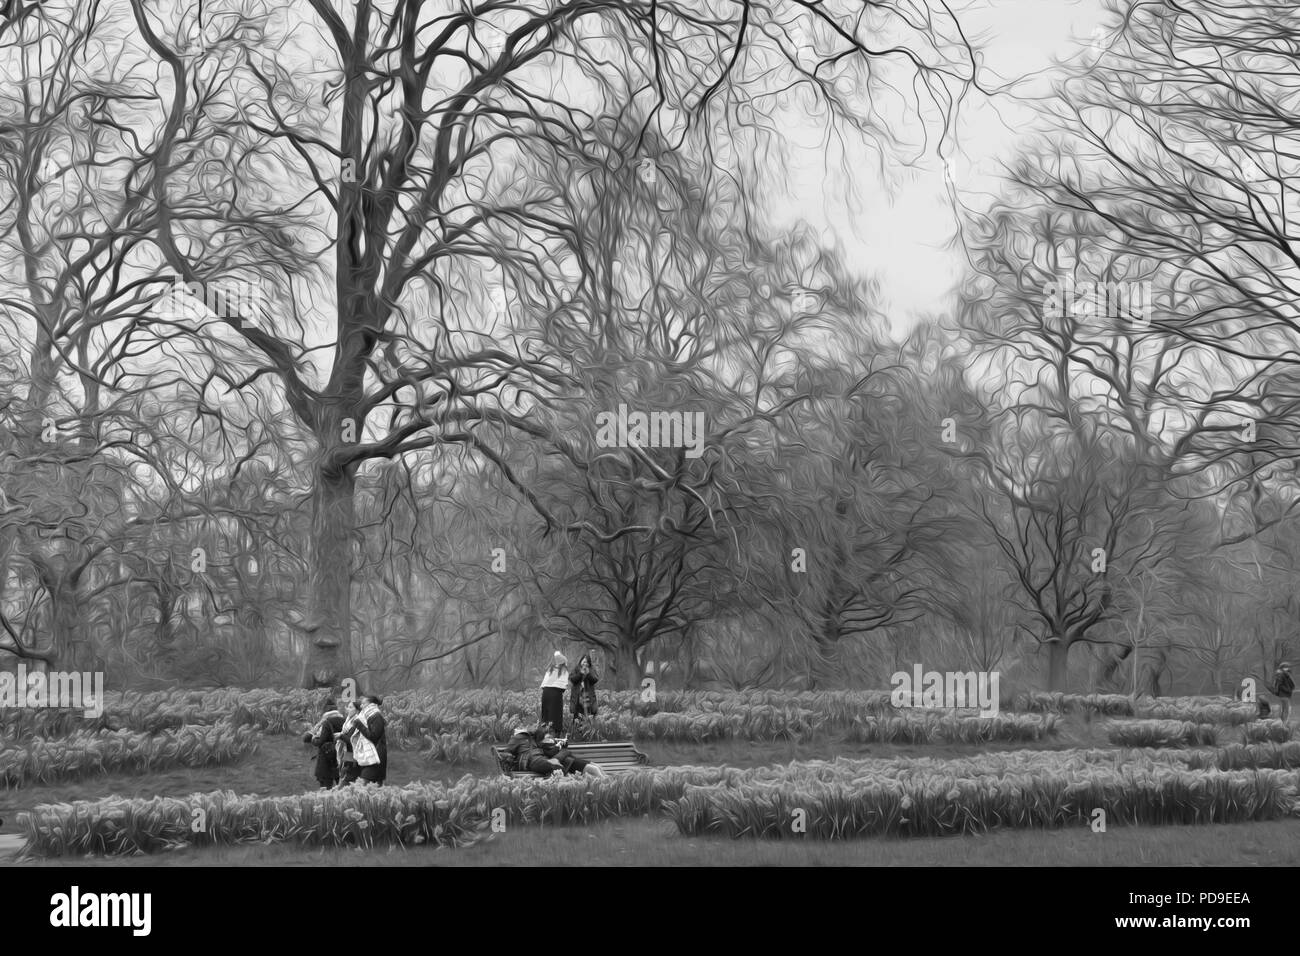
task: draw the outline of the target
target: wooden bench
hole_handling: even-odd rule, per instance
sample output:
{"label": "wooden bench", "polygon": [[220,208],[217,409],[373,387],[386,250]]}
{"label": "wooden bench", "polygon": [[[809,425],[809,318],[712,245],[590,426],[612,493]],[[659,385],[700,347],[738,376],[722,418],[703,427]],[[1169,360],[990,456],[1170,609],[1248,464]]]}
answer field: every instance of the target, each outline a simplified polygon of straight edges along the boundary
{"label": "wooden bench", "polygon": [[[637,750],[631,741],[571,743],[566,749],[576,757],[580,757],[598,765],[607,773],[618,773],[630,771],[648,763],[648,756]],[[542,775],[527,771],[510,770],[510,756],[505,746],[493,746],[492,750],[502,772],[517,778],[542,778]]]}

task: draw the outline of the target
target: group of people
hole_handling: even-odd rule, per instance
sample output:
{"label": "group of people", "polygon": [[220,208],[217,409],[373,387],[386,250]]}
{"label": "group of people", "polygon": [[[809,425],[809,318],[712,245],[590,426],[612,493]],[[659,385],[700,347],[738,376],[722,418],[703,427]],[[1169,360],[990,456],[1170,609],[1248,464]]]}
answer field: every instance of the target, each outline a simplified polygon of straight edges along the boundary
{"label": "group of people", "polygon": [[[572,672],[563,653],[555,652],[552,662],[542,676],[541,719],[536,725],[518,728],[507,745],[519,768],[547,774],[562,773],[604,776],[600,766],[572,754],[567,747],[567,738],[557,738],[564,730],[564,693],[570,691],[569,712],[574,725],[597,714],[595,686],[599,679],[589,655],[584,655]],[[326,700],[320,720],[303,735],[303,741],[316,747],[314,775],[321,788],[330,789],[359,781],[383,785],[386,779],[387,761],[386,729],[379,696],[367,695],[345,702],[345,712],[338,711],[335,699]]]}
{"label": "group of people", "polygon": [[555,733],[564,733],[564,694],[567,689],[570,695],[569,711],[572,725],[595,716],[597,709],[595,686],[599,679],[589,655],[584,654],[573,671],[569,670],[567,659],[561,652],[555,651],[550,665],[543,673],[541,684],[540,720],[548,724]]}
{"label": "group of people", "polygon": [[[571,727],[597,714],[595,686],[599,679],[589,655],[583,655],[574,671],[569,670],[566,657],[557,651],[542,677],[540,719],[537,724],[516,728],[506,749],[514,755],[518,769],[545,774],[584,774],[597,777],[606,775],[598,765],[570,753],[564,733],[564,693],[569,690]],[[383,785],[386,779],[387,761],[386,729],[379,696],[367,695],[345,702],[346,713],[338,711],[335,700],[326,700],[321,719],[302,738],[316,747],[315,778],[325,790],[359,781]],[[1290,720],[1290,702],[1295,686],[1289,663],[1283,663],[1276,669],[1270,689],[1278,700],[1281,720]],[[1268,716],[1268,704],[1260,697],[1260,716]]]}
{"label": "group of people", "polygon": [[602,777],[606,774],[599,765],[573,754],[567,747],[567,738],[557,737],[564,730],[564,694],[569,691],[570,729],[597,714],[595,686],[599,679],[589,655],[582,655],[575,670],[570,671],[565,655],[556,650],[550,664],[543,673],[541,683],[540,718],[536,725],[517,727],[506,748],[514,757],[517,769],[545,775],[574,774]]}
{"label": "group of people", "polygon": [[388,761],[385,720],[380,709],[383,700],[376,696],[362,696],[345,704],[346,713],[339,712],[333,699],[325,701],[323,717],[303,736],[304,742],[316,746],[315,777],[323,790],[359,781],[384,785]]}

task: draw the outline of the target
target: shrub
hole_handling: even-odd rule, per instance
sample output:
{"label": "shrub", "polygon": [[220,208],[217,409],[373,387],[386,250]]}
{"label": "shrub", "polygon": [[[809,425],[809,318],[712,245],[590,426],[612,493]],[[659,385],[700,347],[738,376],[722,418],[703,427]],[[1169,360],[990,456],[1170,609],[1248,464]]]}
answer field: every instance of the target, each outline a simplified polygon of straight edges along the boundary
{"label": "shrub", "polygon": [[[109,855],[148,853],[187,846],[234,845],[248,843],[293,843],[304,846],[433,845],[451,847],[472,843],[488,822],[484,813],[462,803],[447,801],[444,788],[417,784],[401,788],[356,785],[342,789],[312,792],[296,797],[264,798],[221,792],[178,798],[119,798],[43,806],[19,815],[18,823],[26,837],[24,855],[47,857],[95,853]],[[196,832],[195,821],[204,822]]]}
{"label": "shrub", "polygon": [[[733,838],[744,837],[838,839],[869,836],[927,836],[984,831],[995,827],[1046,828],[1086,825],[1095,807],[1105,808],[1110,823],[1118,825],[1212,823],[1275,819],[1296,813],[1294,776],[1284,771],[1188,771],[1158,764],[1144,769],[1093,767],[1086,772],[1045,772],[1030,776],[987,776],[964,778],[935,773],[899,778],[867,774],[850,782],[797,781],[783,787],[745,780],[735,786],[688,786],[682,798],[667,805],[667,813],[684,835],[722,834]],[[803,819],[806,832],[796,833],[791,826],[795,819]]]}
{"label": "shrub", "polygon": [[984,717],[943,712],[917,711],[904,716],[872,717],[857,720],[848,731],[847,738],[851,742],[930,744],[945,742],[980,743],[992,741],[1012,741],[1035,740],[1055,734],[1057,718],[1055,714],[1037,715],[1015,714]]}
{"label": "shrub", "polygon": [[1171,720],[1124,720],[1111,722],[1107,727],[1108,740],[1114,745],[1130,747],[1181,747],[1195,745],[1216,745],[1219,729],[1213,724]]}
{"label": "shrub", "polygon": [[17,788],[26,782],[45,783],[107,773],[143,773],[171,766],[195,767],[233,762],[254,751],[258,742],[258,733],[249,727],[236,728],[227,722],[204,727],[196,726],[157,735],[137,734],[126,731],[77,732],[57,740],[33,738],[15,747],[0,747],[0,785]]}
{"label": "shrub", "polygon": [[1284,743],[1293,739],[1295,735],[1293,726],[1281,720],[1259,720],[1247,724],[1244,729],[1245,742],[1252,743],[1270,742],[1275,743]]}

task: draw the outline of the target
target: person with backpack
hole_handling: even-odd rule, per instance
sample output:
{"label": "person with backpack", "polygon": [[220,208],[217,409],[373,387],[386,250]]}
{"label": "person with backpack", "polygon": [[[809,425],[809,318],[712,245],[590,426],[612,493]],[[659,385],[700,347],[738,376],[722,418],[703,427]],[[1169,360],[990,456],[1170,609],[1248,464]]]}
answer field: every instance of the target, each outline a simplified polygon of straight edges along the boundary
{"label": "person with backpack", "polygon": [[324,711],[320,721],[316,724],[304,735],[303,740],[316,748],[317,754],[315,761],[314,775],[322,789],[330,789],[338,784],[340,772],[340,767],[336,750],[336,739],[344,724],[344,716],[337,710],[334,699],[329,699],[324,702]]}
{"label": "person with backpack", "polygon": [[1280,720],[1289,721],[1291,697],[1295,688],[1294,680],[1290,672],[1289,662],[1282,662],[1274,673],[1274,681],[1273,692],[1279,698]]}

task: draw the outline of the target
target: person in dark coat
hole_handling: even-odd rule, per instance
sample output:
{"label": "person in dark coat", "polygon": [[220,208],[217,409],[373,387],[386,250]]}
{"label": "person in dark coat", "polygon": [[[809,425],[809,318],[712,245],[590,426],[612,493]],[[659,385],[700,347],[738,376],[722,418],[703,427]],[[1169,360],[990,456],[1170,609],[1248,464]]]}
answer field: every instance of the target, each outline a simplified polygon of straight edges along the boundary
{"label": "person in dark coat", "polygon": [[1282,721],[1289,721],[1291,699],[1295,686],[1290,670],[1289,662],[1282,662],[1274,674],[1274,692],[1279,700],[1280,712],[1279,716]]}
{"label": "person in dark coat", "polygon": [[558,772],[566,774],[583,774],[595,777],[605,777],[605,772],[596,764],[573,754],[549,733],[549,722],[542,721],[532,728],[518,728],[507,745],[507,750],[515,755],[517,769],[545,775],[552,775]]}
{"label": "person in dark coat", "polygon": [[570,710],[572,722],[575,723],[585,718],[595,717],[597,711],[596,702],[595,685],[599,679],[589,655],[584,654],[579,661],[576,669],[569,678],[570,686]]}
{"label": "person in dark coat", "polygon": [[372,744],[378,753],[379,761],[377,765],[361,767],[360,780],[383,785],[386,779],[387,759],[386,724],[380,709],[381,699],[374,696],[362,697],[362,705],[357,726],[358,733]]}
{"label": "person in dark coat", "polygon": [[517,728],[508,743],[506,750],[514,756],[517,770],[536,773],[548,776],[557,771],[563,770],[563,766],[556,757],[547,754],[543,745],[549,724],[545,721],[541,721],[534,727],[523,727]]}
{"label": "person in dark coat", "polygon": [[317,748],[314,775],[322,789],[330,789],[338,784],[340,771],[336,750],[336,739],[343,727],[344,717],[336,708],[335,701],[331,699],[325,701],[323,714],[320,721],[305,734],[303,740]]}

